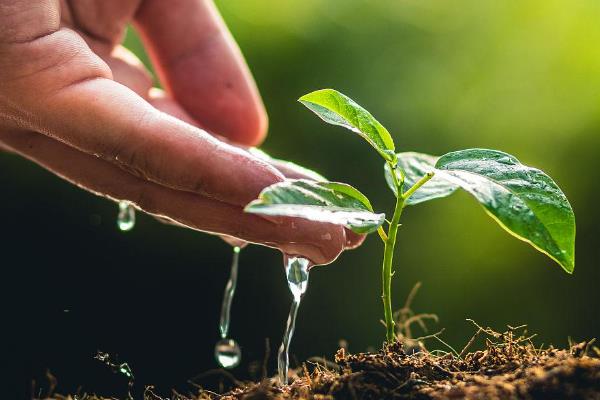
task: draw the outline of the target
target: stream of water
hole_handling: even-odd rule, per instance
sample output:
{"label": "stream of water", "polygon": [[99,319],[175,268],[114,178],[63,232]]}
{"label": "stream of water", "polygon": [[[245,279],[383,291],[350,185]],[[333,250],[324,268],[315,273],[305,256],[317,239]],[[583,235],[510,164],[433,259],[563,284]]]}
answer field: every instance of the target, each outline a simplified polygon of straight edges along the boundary
{"label": "stream of water", "polygon": [[220,334],[222,339],[215,345],[215,357],[220,366],[227,368],[233,368],[239,364],[241,360],[241,350],[235,339],[227,338],[229,330],[231,318],[231,307],[237,284],[239,256],[241,248],[236,245],[233,249],[233,253],[229,279],[225,287],[221,311],[219,327]]}
{"label": "stream of water", "polygon": [[[309,277],[309,269],[312,265],[310,261],[302,257],[284,255],[284,264],[287,283],[293,297],[282,342],[278,354],[278,375],[281,384],[288,384],[289,356],[289,348],[294,333],[296,319],[301,300],[307,289]],[[220,366],[224,368],[235,368],[241,361],[241,349],[236,341],[228,337],[231,320],[231,307],[237,284],[239,256],[242,247],[234,246],[229,279],[225,287],[220,317],[219,328],[221,339],[215,346],[215,357]],[[121,231],[129,231],[135,227],[135,209],[129,201],[120,201],[117,225]]]}
{"label": "stream of water", "polygon": [[301,257],[285,255],[284,259],[286,278],[289,288],[292,294],[293,298],[282,342],[278,354],[278,372],[280,384],[288,384],[289,355],[289,348],[294,332],[296,319],[301,300],[307,289],[309,277],[309,268],[312,266],[309,260]]}

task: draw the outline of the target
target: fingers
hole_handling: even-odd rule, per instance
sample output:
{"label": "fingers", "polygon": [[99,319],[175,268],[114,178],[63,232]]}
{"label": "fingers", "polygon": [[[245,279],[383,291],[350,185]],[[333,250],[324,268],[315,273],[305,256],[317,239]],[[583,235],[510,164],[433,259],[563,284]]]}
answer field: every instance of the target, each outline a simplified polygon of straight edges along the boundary
{"label": "fingers", "polygon": [[345,247],[345,233],[341,227],[328,224],[320,224],[302,220],[282,219],[281,223],[277,224],[257,216],[243,212],[243,208],[192,193],[173,190],[135,177],[105,161],[78,151],[68,146],[39,134],[21,131],[0,132],[0,141],[15,151],[41,165],[62,177],[90,191],[115,199],[130,201],[148,213],[161,217],[166,217],[176,222],[199,230],[238,238],[248,242],[257,243],[281,249],[285,253],[303,255],[318,264],[325,264],[334,260]]}
{"label": "fingers", "polygon": [[113,75],[114,80],[129,88],[139,96],[147,100],[149,92],[152,88],[153,82],[151,74],[137,57],[123,46],[116,46],[109,55],[102,57],[111,70]]}
{"label": "fingers", "polygon": [[244,205],[255,198],[264,187],[282,180],[283,176],[275,168],[239,149],[221,142],[205,132],[157,110],[128,88],[110,79],[112,75],[106,64],[95,55],[78,35],[66,28],[33,42],[13,47],[7,53],[11,61],[21,67],[0,72],[8,75],[0,91],[13,102],[4,104],[0,96],[0,108],[8,108],[25,127],[62,141],[84,152],[95,155],[145,179],[175,189],[199,193],[231,204]]}
{"label": "fingers", "polygon": [[56,0],[39,0],[35,1],[25,0],[0,0],[0,34],[0,43],[24,43],[51,33],[59,29],[60,22],[60,13]]}
{"label": "fingers", "polygon": [[227,137],[236,142],[247,145],[257,145],[262,141],[266,133],[267,121],[266,113],[255,84],[242,55],[217,11],[212,1],[188,0],[166,1],[160,0],[145,0],[138,11],[136,18],[136,25],[148,49],[159,76],[168,93],[195,119],[201,122],[207,130]]}
{"label": "fingers", "polygon": [[63,23],[75,28],[91,42],[112,47],[118,44],[123,38],[127,26],[131,21],[141,1],[142,0],[61,0],[61,19]]}
{"label": "fingers", "polygon": [[[164,91],[157,89],[151,89],[149,96],[149,100],[152,105],[158,109],[182,120],[191,124],[197,124],[197,122],[190,116],[172,99]],[[325,180],[325,178],[293,163],[271,158],[264,160],[281,172],[286,178],[295,179],[304,179]],[[358,247],[364,242],[366,235],[357,234],[349,229],[345,229],[346,243],[346,249],[353,249]]]}

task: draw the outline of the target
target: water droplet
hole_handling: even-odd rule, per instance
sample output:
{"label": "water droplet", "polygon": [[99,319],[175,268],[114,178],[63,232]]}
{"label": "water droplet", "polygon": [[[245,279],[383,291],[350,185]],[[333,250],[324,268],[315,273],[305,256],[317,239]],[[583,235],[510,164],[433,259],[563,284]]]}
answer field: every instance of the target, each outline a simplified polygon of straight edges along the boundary
{"label": "water droplet", "polygon": [[239,346],[235,340],[231,339],[222,339],[216,344],[215,349],[215,357],[218,363],[224,368],[233,368],[240,364],[241,358],[241,350]]}
{"label": "water droplet", "polygon": [[293,296],[293,300],[291,306],[283,338],[278,354],[278,371],[279,379],[281,384],[288,384],[289,355],[289,348],[291,340],[293,336],[298,309],[300,305],[301,299],[308,287],[309,269],[312,265],[310,261],[304,258],[285,255],[284,258],[286,278],[288,283],[288,286]]}
{"label": "water droplet", "polygon": [[306,292],[308,284],[309,270],[311,263],[309,260],[302,257],[297,257],[285,256],[284,260],[285,264],[286,277],[288,284],[288,286],[294,298],[299,300],[302,295]]}
{"label": "water droplet", "polygon": [[507,156],[505,156],[498,158],[496,161],[499,163],[507,165],[514,165],[516,164],[514,160],[511,158]]}
{"label": "water droplet", "polygon": [[221,313],[219,327],[220,334],[222,338],[215,346],[215,357],[219,365],[225,368],[234,368],[241,362],[241,349],[235,340],[231,339],[227,339],[230,323],[230,314],[233,297],[237,286],[238,268],[239,254],[242,248],[236,245],[233,249],[233,254],[229,279],[225,287],[223,300],[221,309]]}
{"label": "water droplet", "polygon": [[118,228],[122,231],[130,231],[135,225],[135,209],[131,203],[126,201],[119,201],[119,211],[117,221]]}
{"label": "water droplet", "polygon": [[513,206],[512,206],[515,211],[520,212],[525,209],[525,207],[524,205],[520,203],[515,203],[517,204],[513,204]]}
{"label": "water droplet", "polygon": [[131,369],[127,363],[121,363],[118,368],[119,372],[120,372],[127,377],[133,379],[133,374],[131,370]]}

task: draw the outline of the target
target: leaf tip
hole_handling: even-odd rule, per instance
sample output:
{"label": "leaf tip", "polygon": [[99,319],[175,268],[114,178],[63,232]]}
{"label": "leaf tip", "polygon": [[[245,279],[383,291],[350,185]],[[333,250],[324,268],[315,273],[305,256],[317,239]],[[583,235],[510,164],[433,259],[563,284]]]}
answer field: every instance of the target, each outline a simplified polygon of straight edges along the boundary
{"label": "leaf tip", "polygon": [[574,272],[575,264],[573,259],[571,259],[565,262],[559,262],[559,264],[563,269],[564,271],[570,275],[572,275]]}
{"label": "leaf tip", "polygon": [[319,89],[308,93],[298,98],[298,101],[304,104],[307,102],[314,102],[312,101],[314,97],[319,96],[326,93],[337,92],[333,89],[329,88],[324,88],[326,89]]}

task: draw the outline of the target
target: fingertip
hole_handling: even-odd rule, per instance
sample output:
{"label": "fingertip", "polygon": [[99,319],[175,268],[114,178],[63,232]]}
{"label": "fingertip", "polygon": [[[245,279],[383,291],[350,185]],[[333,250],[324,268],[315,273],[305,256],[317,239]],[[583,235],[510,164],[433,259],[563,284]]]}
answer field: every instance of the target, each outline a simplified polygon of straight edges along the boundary
{"label": "fingertip", "polygon": [[242,103],[230,111],[231,115],[236,118],[224,119],[222,128],[216,127],[215,133],[222,135],[236,143],[249,146],[259,146],[265,140],[268,129],[268,116],[264,107],[259,99],[253,101],[247,101]]}
{"label": "fingertip", "polygon": [[287,237],[285,242],[280,242],[279,247],[284,254],[301,256],[307,258],[315,265],[325,265],[330,264],[336,260],[343,251],[346,238],[343,227],[337,225],[325,223],[318,223],[311,221],[301,219],[289,218],[283,218],[284,224],[283,226],[290,229],[286,229]]}
{"label": "fingertip", "polygon": [[257,146],[261,145],[264,141],[267,135],[269,122],[268,115],[263,105],[261,104],[256,111],[254,117],[255,122],[253,127],[250,133],[252,140],[248,145],[253,146]]}
{"label": "fingertip", "polygon": [[255,82],[242,54],[213,3],[209,1],[186,1],[174,8],[170,2],[158,0],[146,0],[136,15],[137,27],[156,67],[160,79],[167,91],[182,107],[185,111],[208,131],[225,137],[238,144],[254,146],[261,143],[266,136],[268,121],[266,111]]}

